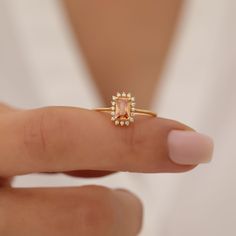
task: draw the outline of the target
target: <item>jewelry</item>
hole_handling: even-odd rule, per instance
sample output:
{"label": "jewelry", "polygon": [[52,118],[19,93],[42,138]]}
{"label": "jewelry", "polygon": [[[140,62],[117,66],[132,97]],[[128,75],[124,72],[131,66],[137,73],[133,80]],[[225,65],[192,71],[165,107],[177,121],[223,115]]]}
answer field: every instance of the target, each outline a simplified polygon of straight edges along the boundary
{"label": "jewelry", "polygon": [[95,111],[108,112],[111,114],[111,119],[114,123],[116,125],[124,126],[128,126],[131,124],[130,123],[134,122],[134,116],[137,115],[147,115],[156,117],[158,115],[157,114],[148,110],[139,109],[135,108],[135,97],[131,96],[131,92],[126,94],[125,92],[121,93],[117,92],[116,96],[112,96],[111,107],[97,108],[94,109]]}

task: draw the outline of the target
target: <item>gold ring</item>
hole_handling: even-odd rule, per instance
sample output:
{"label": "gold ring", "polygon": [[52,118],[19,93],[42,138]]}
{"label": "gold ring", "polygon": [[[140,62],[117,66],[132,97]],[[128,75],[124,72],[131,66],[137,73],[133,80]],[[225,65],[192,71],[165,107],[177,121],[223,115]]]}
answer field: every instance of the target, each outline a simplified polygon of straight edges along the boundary
{"label": "gold ring", "polygon": [[129,126],[131,122],[132,124],[134,121],[134,116],[137,115],[147,115],[155,117],[157,116],[157,114],[151,111],[142,109],[138,109],[134,106],[136,105],[135,101],[135,97],[132,96],[130,92],[126,94],[125,92],[121,93],[117,92],[116,96],[112,96],[111,107],[97,108],[96,108],[92,110],[103,112],[107,112],[111,114],[111,119],[114,123],[116,125],[125,126]]}

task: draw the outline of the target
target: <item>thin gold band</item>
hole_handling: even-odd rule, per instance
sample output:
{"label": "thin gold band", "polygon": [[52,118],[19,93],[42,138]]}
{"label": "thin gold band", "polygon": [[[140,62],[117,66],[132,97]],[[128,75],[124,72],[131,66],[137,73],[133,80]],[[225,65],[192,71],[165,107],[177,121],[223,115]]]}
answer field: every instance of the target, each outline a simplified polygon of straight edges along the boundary
{"label": "thin gold band", "polygon": [[[136,114],[143,115],[148,115],[156,117],[157,115],[157,114],[149,110],[139,109],[135,108],[133,112]],[[102,108],[98,108],[92,109],[96,111],[107,112],[111,112],[112,110],[112,108],[110,107],[106,107]]]}

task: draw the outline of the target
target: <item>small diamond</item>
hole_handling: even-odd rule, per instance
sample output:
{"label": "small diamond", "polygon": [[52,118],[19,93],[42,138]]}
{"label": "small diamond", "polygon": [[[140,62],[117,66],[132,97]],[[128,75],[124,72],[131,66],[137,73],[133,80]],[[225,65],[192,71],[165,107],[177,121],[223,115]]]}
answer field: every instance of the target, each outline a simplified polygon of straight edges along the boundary
{"label": "small diamond", "polygon": [[131,116],[129,120],[131,121],[129,122],[134,122],[134,118],[132,117]]}
{"label": "small diamond", "polygon": [[126,93],[124,91],[122,94],[122,97],[126,97]]}
{"label": "small diamond", "polygon": [[117,96],[118,97],[122,96],[121,95],[118,91]]}
{"label": "small diamond", "polygon": [[112,110],[111,115],[114,116],[115,114],[114,110],[113,112]]}
{"label": "small diamond", "polygon": [[111,108],[114,112],[115,108],[113,105]]}
{"label": "small diamond", "polygon": [[132,96],[131,101],[135,101],[135,97],[133,97]]}
{"label": "small diamond", "polygon": [[115,122],[115,125],[119,125],[119,121],[117,119]]}
{"label": "small diamond", "polygon": [[125,121],[125,125],[128,126],[129,125],[129,121]]}
{"label": "small diamond", "polygon": [[114,121],[115,119],[115,117],[111,117],[111,120]]}
{"label": "small diamond", "polygon": [[112,100],[116,100],[117,97],[116,96],[112,96]]}
{"label": "small diamond", "polygon": [[113,101],[110,103],[114,106],[116,103],[117,102]]}
{"label": "small diamond", "polygon": [[135,111],[135,108],[133,107],[132,106],[131,111]]}
{"label": "small diamond", "polygon": [[124,121],[120,121],[120,125],[122,126],[126,123]]}

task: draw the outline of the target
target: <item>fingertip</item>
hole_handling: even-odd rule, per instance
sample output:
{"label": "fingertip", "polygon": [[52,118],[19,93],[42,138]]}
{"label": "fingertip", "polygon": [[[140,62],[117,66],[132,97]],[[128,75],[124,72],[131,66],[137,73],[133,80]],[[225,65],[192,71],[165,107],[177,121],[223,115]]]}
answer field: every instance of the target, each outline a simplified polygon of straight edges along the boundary
{"label": "fingertip", "polygon": [[172,161],[178,164],[189,165],[197,165],[203,163],[208,163],[211,161],[213,152],[213,148],[214,146],[213,141],[209,136],[195,132],[191,131],[186,131],[174,130],[169,133],[168,138],[169,157],[170,157]]}
{"label": "fingertip", "polygon": [[[125,189],[116,189],[114,190],[116,194],[116,195],[121,202],[122,202],[122,207],[118,209],[121,210],[119,211],[120,217],[123,222],[124,227],[126,227],[129,232],[127,232],[127,235],[136,235],[140,232],[142,227],[143,213],[143,208],[141,200],[133,193]],[[121,208],[125,208],[125,210],[123,209]]]}

